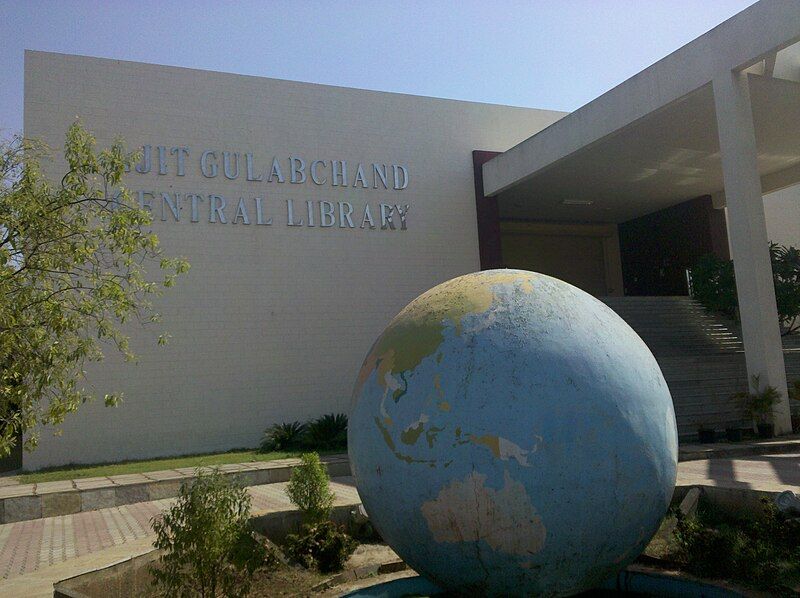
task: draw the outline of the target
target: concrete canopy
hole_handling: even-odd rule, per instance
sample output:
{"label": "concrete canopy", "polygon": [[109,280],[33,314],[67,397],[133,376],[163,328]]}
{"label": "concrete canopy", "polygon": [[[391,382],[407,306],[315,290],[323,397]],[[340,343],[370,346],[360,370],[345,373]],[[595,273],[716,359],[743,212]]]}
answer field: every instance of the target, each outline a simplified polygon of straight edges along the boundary
{"label": "concrete canopy", "polygon": [[723,202],[723,175],[712,81],[723,73],[745,69],[748,74],[759,171],[764,193],[800,182],[800,44],[800,3],[795,0],[762,0],[561,120],[483,165],[485,196],[497,196],[501,216],[539,220],[619,223],[701,195],[714,195]]}
{"label": "concrete canopy", "polygon": [[779,434],[792,430],[785,368],[762,194],[800,181],[800,66],[797,44],[800,39],[800,0],[762,0],[576,111],[483,165],[484,196],[497,196],[500,217],[528,218],[535,220],[619,223],[705,194],[716,195],[715,206],[726,205],[728,237],[734,267],[747,370],[752,392],[773,386],[783,398],[773,407],[771,420]]}

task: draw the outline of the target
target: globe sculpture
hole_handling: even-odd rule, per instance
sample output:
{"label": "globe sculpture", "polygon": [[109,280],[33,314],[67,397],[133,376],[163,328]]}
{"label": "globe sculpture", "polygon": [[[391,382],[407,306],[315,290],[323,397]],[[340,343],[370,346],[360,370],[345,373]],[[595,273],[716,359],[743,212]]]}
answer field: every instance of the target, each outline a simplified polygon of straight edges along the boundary
{"label": "globe sculpture", "polygon": [[443,589],[471,595],[571,595],[599,585],[638,556],[657,529],[670,502],[676,478],[677,432],[670,393],[654,357],[639,336],[606,305],[575,287],[551,277],[521,270],[493,270],[461,276],[435,287],[411,302],[394,318],[369,351],[356,382],[349,427],[349,455],[358,490],[368,515],[384,539],[411,567]]}

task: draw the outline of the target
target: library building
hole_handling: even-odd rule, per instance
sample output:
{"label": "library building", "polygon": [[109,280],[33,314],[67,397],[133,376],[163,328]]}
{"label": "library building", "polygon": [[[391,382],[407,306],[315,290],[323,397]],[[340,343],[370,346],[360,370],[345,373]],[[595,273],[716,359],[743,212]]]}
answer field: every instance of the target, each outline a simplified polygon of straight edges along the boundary
{"label": "library building", "polygon": [[[800,247],[800,2],[762,0],[572,113],[390,93],[31,50],[25,53],[24,134],[59,149],[77,116],[104,148],[120,137],[141,155],[123,181],[139,204],[150,212],[165,255],[186,257],[192,269],[155,302],[164,320],[157,326],[127,326],[138,362],[128,364],[110,348],[104,361],[89,365],[86,383],[95,393],[122,392],[125,400],[114,409],[97,400],[67,418],[58,435],[44,428],[38,450],[22,456],[24,469],[202,453],[257,446],[267,426],[348,411],[355,377],[372,342],[397,312],[420,293],[453,277],[482,269],[519,268],[556,276],[609,304],[640,334],[658,360],[672,393],[681,438],[691,438],[701,424],[719,429],[748,419],[732,397],[755,374],[784,394],[772,417],[778,434],[792,430],[787,384],[800,377],[800,342],[781,334],[770,267],[769,241]],[[705,311],[692,296],[688,270],[706,253],[734,261],[740,316],[735,322]],[[65,166],[59,157],[46,167],[58,181]],[[155,341],[164,330],[172,337],[165,347]]]}

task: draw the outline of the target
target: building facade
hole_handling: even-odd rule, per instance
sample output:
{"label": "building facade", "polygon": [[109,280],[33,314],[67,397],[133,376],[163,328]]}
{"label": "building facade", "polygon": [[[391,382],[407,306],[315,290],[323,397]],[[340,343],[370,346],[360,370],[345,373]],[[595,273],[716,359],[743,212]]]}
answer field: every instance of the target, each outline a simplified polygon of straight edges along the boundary
{"label": "building facade", "polygon": [[[124,182],[153,216],[153,226],[167,255],[186,256],[192,269],[156,303],[164,326],[130,326],[133,349],[139,356],[138,364],[125,363],[109,349],[105,362],[89,367],[88,380],[99,396],[113,389],[125,393],[123,403],[112,410],[95,401],[67,420],[59,437],[43,429],[40,448],[25,457],[25,468],[202,452],[257,445],[267,425],[347,410],[354,378],[371,344],[390,319],[409,301],[438,282],[479,269],[472,151],[477,148],[504,150],[557,120],[563,113],[367,91],[85,57],[28,51],[25,60],[25,136],[41,138],[54,148],[62,147],[66,130],[77,116],[104,147],[120,135],[130,148],[143,148],[144,156]],[[172,336],[166,347],[156,347],[156,337],[163,329]],[[49,165],[54,178],[63,173],[63,162]]]}
{"label": "building facade", "polygon": [[[151,215],[165,254],[188,258],[192,270],[155,302],[163,324],[128,326],[138,363],[125,363],[109,348],[104,362],[90,365],[87,382],[98,394],[124,392],[123,403],[112,410],[95,401],[67,419],[59,436],[44,428],[39,449],[25,457],[25,468],[206,452],[256,446],[268,425],[347,411],[354,378],[370,345],[392,317],[416,295],[449,278],[488,267],[514,267],[539,271],[564,279],[597,296],[686,294],[685,268],[703,252],[731,256],[726,204],[712,193],[687,191],[666,203],[602,203],[632,179],[597,179],[596,199],[575,195],[548,202],[548,195],[524,187],[539,184],[552,193],[606,172],[588,159],[570,172],[563,159],[544,169],[507,177],[514,187],[499,184],[529,143],[557,133],[566,113],[352,89],[121,61],[30,51],[25,54],[25,134],[60,149],[68,126],[78,117],[104,147],[118,137],[143,154],[124,182]],[[800,246],[800,190],[783,186],[763,199],[769,239]],[[59,157],[46,167],[54,179],[64,172]],[[168,345],[158,348],[155,338],[164,330],[172,336]],[[626,130],[635,146],[650,133]],[[693,114],[703,109],[700,96]]]}

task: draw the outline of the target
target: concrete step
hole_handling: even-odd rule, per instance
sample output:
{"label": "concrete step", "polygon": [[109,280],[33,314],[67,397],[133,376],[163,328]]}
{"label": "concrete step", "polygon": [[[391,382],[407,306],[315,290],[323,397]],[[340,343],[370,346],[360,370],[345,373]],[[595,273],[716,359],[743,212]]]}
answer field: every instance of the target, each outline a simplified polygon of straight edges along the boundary
{"label": "concrete step", "polygon": [[[672,395],[680,435],[695,434],[700,423],[721,429],[728,425],[741,423],[744,414],[741,403],[731,395],[748,388],[748,380],[739,325],[717,314],[706,311],[700,304],[688,297],[666,296],[662,297],[608,297],[600,299],[619,314],[645,341],[661,367]],[[800,335],[784,338],[787,378],[800,380]]]}

